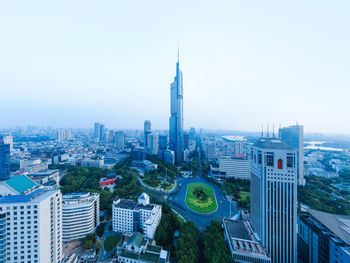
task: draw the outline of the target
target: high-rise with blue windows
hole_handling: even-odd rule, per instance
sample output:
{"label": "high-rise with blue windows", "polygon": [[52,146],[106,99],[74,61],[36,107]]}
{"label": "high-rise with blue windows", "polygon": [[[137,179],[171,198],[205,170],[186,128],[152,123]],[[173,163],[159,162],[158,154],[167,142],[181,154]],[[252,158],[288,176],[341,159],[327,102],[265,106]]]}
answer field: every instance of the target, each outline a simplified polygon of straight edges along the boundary
{"label": "high-rise with blue windows", "polygon": [[304,151],[303,147],[304,143],[303,126],[298,124],[291,126],[282,128],[279,130],[280,138],[291,147],[297,151],[297,170],[298,182],[300,185],[304,185]]}
{"label": "high-rise with blue windows", "polygon": [[169,143],[170,149],[175,152],[175,162],[178,164],[182,163],[184,159],[184,150],[183,127],[183,77],[182,72],[179,65],[179,55],[178,60],[176,64],[176,75],[172,84],[171,82],[171,89],[170,106],[171,116],[169,120]]}
{"label": "high-rise with blue windows", "polygon": [[6,180],[10,178],[10,144],[7,144],[0,141],[0,181],[2,181]]}

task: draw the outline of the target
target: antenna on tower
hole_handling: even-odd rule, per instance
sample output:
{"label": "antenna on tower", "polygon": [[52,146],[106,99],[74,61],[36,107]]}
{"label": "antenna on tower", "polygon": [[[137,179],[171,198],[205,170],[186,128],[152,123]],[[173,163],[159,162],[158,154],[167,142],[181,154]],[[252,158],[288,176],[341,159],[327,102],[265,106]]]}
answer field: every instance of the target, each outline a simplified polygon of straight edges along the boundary
{"label": "antenna on tower", "polygon": [[278,137],[281,138],[281,124],[279,124],[279,126]]}
{"label": "antenna on tower", "polygon": [[269,124],[267,124],[267,138],[269,138]]}
{"label": "antenna on tower", "polygon": [[275,138],[274,125],[273,123],[273,138]]}
{"label": "antenna on tower", "polygon": [[178,44],[178,63],[179,61],[179,42]]}

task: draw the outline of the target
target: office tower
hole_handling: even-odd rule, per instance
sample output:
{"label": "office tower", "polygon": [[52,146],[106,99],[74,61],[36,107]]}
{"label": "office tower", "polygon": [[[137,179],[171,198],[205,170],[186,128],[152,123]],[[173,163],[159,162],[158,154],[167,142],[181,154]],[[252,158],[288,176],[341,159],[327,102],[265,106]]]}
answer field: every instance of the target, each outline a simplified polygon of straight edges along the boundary
{"label": "office tower", "polygon": [[280,138],[291,147],[296,150],[297,150],[297,157],[298,179],[298,183],[301,185],[305,184],[304,183],[304,143],[303,126],[301,125],[295,125],[291,126],[282,128],[279,130]]}
{"label": "office tower", "polygon": [[183,135],[184,145],[184,150],[189,149],[189,134],[188,133],[184,133]]}
{"label": "office tower", "polygon": [[215,153],[216,147],[215,149],[215,144],[207,144],[206,149],[206,157],[208,161],[211,161],[215,159]]}
{"label": "office tower", "polygon": [[157,155],[158,153],[158,135],[156,134],[151,134],[150,137],[150,145],[149,150],[148,148],[150,154],[153,155]]}
{"label": "office tower", "polygon": [[150,138],[149,139],[151,132],[151,121],[149,120],[145,120],[144,125],[144,146],[147,150],[149,146],[149,142]]}
{"label": "office tower", "polygon": [[172,84],[171,82],[171,94],[170,98],[171,116],[169,122],[169,139],[170,149],[175,151],[175,162],[178,164],[182,163],[184,159],[184,152],[183,129],[183,79],[182,72],[179,65],[179,57],[176,66],[176,75]]}
{"label": "office tower", "polygon": [[271,257],[273,263],[297,263],[297,162],[297,152],[281,140],[273,138],[260,138],[251,148],[250,162],[251,178],[251,199],[250,203],[251,211],[251,221],[254,228]]}
{"label": "office tower", "polygon": [[117,150],[121,151],[124,150],[125,144],[125,138],[124,131],[117,131],[116,134],[116,146]]}
{"label": "office tower", "polygon": [[106,141],[105,140],[106,134],[105,126],[104,124],[100,124],[100,136],[99,140],[102,142]]}
{"label": "office tower", "polygon": [[6,212],[7,230],[7,251],[6,262],[40,263],[45,262],[58,263],[62,261],[62,254],[63,250],[62,243],[62,217],[61,219],[62,205],[61,194],[59,190],[48,188],[40,188],[23,195],[12,195],[0,197],[0,212]]}
{"label": "office tower", "polygon": [[191,126],[189,134],[189,138],[192,140],[194,140],[196,135],[195,129],[196,128],[192,127]]}
{"label": "office tower", "polygon": [[146,159],[146,151],[144,147],[136,147],[132,150],[132,154],[133,160],[138,160],[142,161]]}
{"label": "office tower", "polygon": [[160,222],[162,213],[162,206],[155,204],[150,204],[149,196],[144,192],[138,199],[138,201],[131,200],[125,199],[118,199],[113,202],[112,213],[112,221],[113,231],[118,232],[135,232],[142,231],[145,236],[149,238],[154,238],[157,227]]}
{"label": "office tower", "polygon": [[6,180],[10,178],[10,144],[6,144],[0,141],[0,181]]}
{"label": "office tower", "polygon": [[167,149],[168,141],[168,136],[166,135],[160,135],[158,136],[159,144],[159,150],[165,150]]}
{"label": "office tower", "polygon": [[98,140],[100,139],[100,123],[97,123],[97,121],[94,125],[94,138]]}
{"label": "office tower", "polygon": [[13,149],[13,136],[9,134],[5,134],[4,136],[3,134],[3,143],[5,144],[9,144],[10,146],[10,150],[12,153]]}
{"label": "office tower", "polygon": [[110,132],[109,130],[106,134],[106,136],[107,142],[113,144],[115,141],[116,143],[115,132],[111,130]]}
{"label": "office tower", "polygon": [[250,179],[250,168],[249,161],[246,157],[242,156],[233,156],[235,157],[227,156],[221,156],[219,160],[219,170],[220,172],[224,172],[226,178],[232,178],[246,179]]}
{"label": "office tower", "polygon": [[62,234],[63,242],[67,242],[73,240],[84,238],[87,234],[93,233],[100,222],[100,199],[98,193],[70,193],[62,196]]}
{"label": "office tower", "polygon": [[243,155],[244,155],[244,142],[242,141],[235,141],[234,144],[234,154]]}

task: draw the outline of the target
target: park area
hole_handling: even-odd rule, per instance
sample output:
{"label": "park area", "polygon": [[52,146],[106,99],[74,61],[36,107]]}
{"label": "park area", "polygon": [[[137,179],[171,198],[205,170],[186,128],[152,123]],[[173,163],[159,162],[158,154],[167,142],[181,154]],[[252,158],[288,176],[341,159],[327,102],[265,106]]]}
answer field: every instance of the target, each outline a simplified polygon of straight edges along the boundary
{"label": "park area", "polygon": [[186,203],[188,207],[192,210],[196,212],[203,213],[210,213],[216,211],[218,206],[216,200],[215,194],[213,188],[210,186],[206,184],[200,183],[190,183],[187,188],[186,199]]}

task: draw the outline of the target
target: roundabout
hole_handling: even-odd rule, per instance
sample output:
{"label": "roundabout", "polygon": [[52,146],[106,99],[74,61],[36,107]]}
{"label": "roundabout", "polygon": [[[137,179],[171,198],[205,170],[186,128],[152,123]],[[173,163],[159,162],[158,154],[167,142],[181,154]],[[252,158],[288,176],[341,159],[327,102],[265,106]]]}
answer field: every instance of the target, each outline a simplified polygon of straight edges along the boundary
{"label": "roundabout", "polygon": [[186,198],[186,205],[192,210],[198,213],[202,213],[206,214],[214,212],[218,209],[218,205],[216,200],[215,193],[213,189],[210,185],[201,183],[191,183],[187,185]]}

